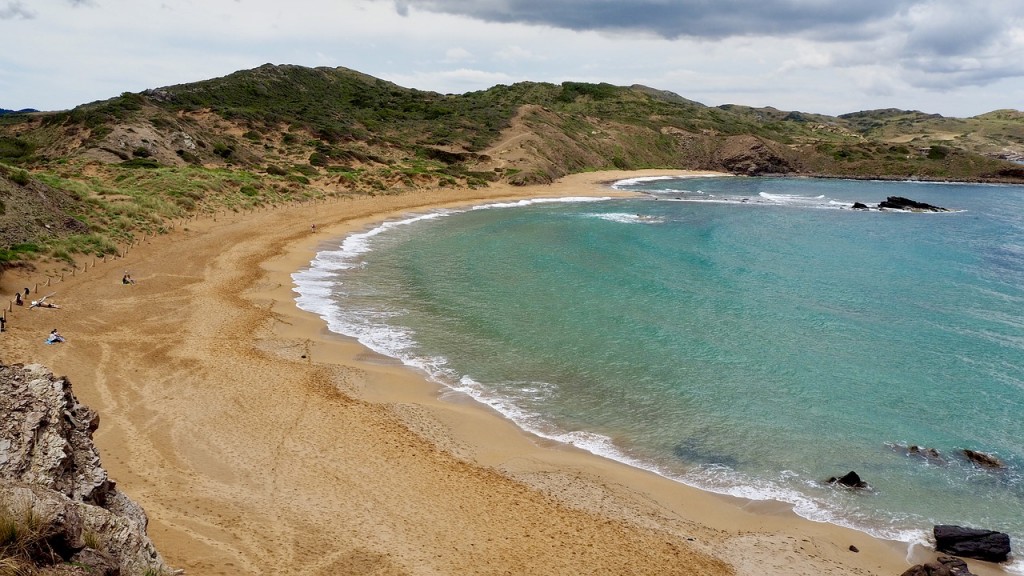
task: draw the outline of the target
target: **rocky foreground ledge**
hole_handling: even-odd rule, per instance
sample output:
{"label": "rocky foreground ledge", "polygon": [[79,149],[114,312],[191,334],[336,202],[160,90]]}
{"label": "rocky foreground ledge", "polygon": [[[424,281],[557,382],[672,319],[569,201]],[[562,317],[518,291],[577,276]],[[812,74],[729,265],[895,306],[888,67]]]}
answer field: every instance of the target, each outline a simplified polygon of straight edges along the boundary
{"label": "rocky foreground ledge", "polygon": [[41,365],[0,365],[0,473],[0,566],[16,566],[42,574],[52,568],[58,574],[147,575],[173,574],[146,534],[148,519],[140,506],[115,488],[102,466],[91,436],[99,424],[99,414],[76,401],[67,378],[58,378]]}

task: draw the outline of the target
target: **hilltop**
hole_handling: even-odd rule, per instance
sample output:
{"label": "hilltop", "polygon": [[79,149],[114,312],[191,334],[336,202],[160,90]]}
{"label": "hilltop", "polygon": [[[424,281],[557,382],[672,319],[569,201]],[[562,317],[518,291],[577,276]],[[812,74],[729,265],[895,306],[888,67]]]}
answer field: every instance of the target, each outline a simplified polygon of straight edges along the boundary
{"label": "hilltop", "polygon": [[560,84],[524,82],[463,94],[442,94],[406,88],[348,69],[268,64],[219,78],[132,93],[58,112],[27,112],[0,114],[0,221],[4,234],[0,264],[46,257],[67,261],[82,253],[106,253],[140,233],[161,233],[169,219],[221,209],[237,210],[325,196],[399,193],[439,187],[480,187],[499,181],[522,185],[550,182],[567,174],[593,170],[658,168],[717,170],[746,175],[780,174],[835,177],[1024,182],[1024,167],[1010,161],[1024,159],[1024,113],[1006,109],[963,120],[892,108],[837,116],[730,105],[711,107],[653,87],[567,82]]}

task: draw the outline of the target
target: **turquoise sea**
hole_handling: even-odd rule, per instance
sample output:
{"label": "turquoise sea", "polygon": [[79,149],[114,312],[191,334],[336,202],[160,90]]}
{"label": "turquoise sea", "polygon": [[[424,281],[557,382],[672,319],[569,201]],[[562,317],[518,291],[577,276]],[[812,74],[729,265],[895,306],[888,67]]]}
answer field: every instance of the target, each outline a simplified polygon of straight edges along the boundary
{"label": "turquoise sea", "polygon": [[[935,523],[953,523],[1009,532],[1016,548],[1024,545],[1024,186],[719,177],[651,179],[619,182],[615,188],[640,192],[635,198],[585,198],[531,201],[424,212],[337,240],[294,277],[299,307],[322,315],[330,329],[420,369],[440,383],[496,408],[527,430],[715,492],[788,502],[806,518],[854,527],[883,538],[923,543]],[[889,196],[901,196],[953,209],[949,214],[850,210],[853,201],[874,205]],[[964,448],[993,454],[1007,464],[1003,471],[981,470],[960,456]],[[854,469],[872,488],[861,492],[834,488],[823,481]],[[930,460],[905,453],[909,444],[937,449],[942,460]]]}

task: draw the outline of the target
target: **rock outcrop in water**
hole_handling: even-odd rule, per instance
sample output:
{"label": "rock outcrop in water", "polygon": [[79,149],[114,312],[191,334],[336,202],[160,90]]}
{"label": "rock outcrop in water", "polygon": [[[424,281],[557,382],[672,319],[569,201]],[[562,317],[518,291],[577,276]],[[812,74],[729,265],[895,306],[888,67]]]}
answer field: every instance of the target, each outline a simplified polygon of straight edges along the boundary
{"label": "rock outcrop in water", "polygon": [[827,480],[827,483],[832,484],[836,484],[850,488],[863,489],[870,487],[867,483],[863,481],[855,471],[851,471],[841,477],[832,477]]}
{"label": "rock outcrop in water", "polygon": [[18,537],[0,543],[0,558],[34,568],[66,563],[88,568],[83,574],[115,574],[170,573],[171,569],[166,565],[146,534],[148,520],[141,507],[115,488],[101,464],[91,436],[99,424],[99,414],[76,401],[67,378],[57,378],[41,365],[0,365],[0,414],[5,415],[0,424],[0,517],[15,526]]}
{"label": "rock outcrop in water", "polygon": [[891,196],[884,201],[878,204],[878,209],[887,209],[922,212],[948,212],[948,209],[912,200],[903,197]]}
{"label": "rock outcrop in water", "polygon": [[1011,552],[1010,537],[1005,533],[989,530],[969,528],[952,525],[936,525],[933,531],[936,542],[936,549],[940,552],[992,562],[1005,562]]}
{"label": "rock outcrop in water", "polygon": [[963,449],[962,452],[965,457],[972,463],[983,468],[990,469],[1000,469],[1005,468],[1005,464],[998,458],[992,455],[986,453],[968,449]]}

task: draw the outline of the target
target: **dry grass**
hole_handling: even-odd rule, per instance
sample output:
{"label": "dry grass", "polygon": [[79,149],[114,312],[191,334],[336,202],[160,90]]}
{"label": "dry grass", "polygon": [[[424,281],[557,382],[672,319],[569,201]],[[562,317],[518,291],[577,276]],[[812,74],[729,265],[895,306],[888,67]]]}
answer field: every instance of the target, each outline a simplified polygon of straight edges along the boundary
{"label": "dry grass", "polygon": [[38,565],[51,564],[58,558],[49,545],[49,538],[54,535],[51,524],[37,514],[30,506],[6,501],[0,501],[0,576],[28,576],[36,573]]}

